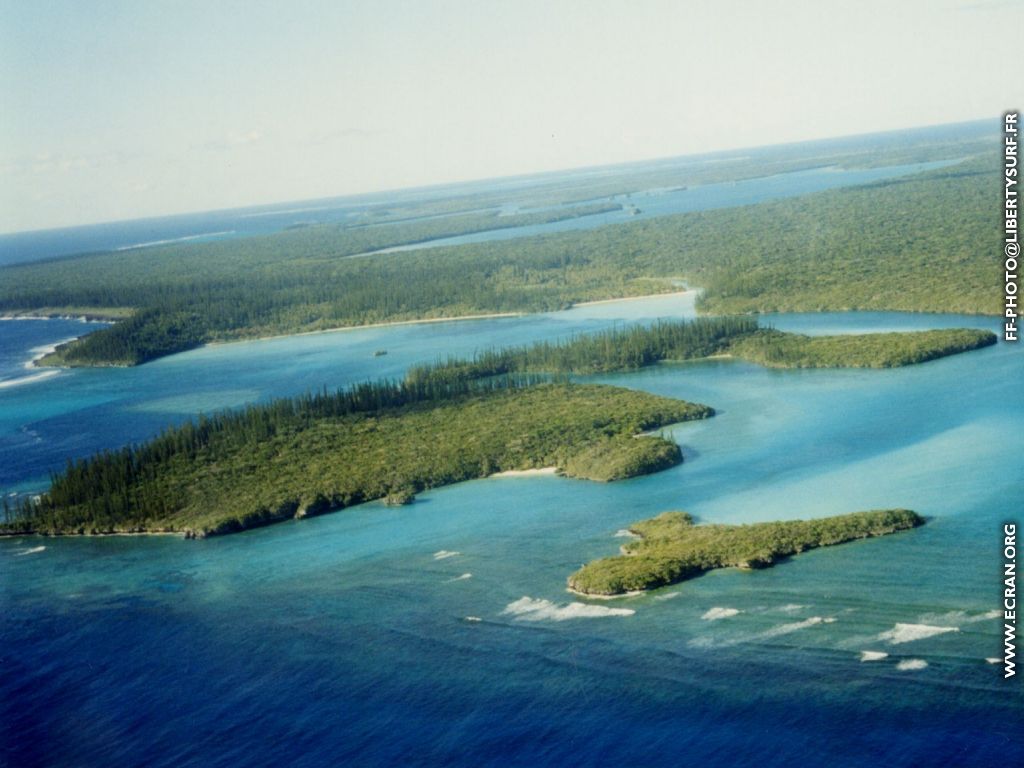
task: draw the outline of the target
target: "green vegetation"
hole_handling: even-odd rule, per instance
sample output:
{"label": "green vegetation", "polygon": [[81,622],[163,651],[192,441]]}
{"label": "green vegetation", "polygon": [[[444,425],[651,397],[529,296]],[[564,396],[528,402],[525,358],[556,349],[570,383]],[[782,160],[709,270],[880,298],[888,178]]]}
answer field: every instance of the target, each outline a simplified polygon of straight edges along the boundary
{"label": "green vegetation", "polygon": [[746,525],[694,525],[691,516],[683,512],[666,512],[654,518],[633,524],[628,530],[643,538],[622,546],[622,555],[593,561],[569,577],[569,587],[583,594],[612,595],[651,589],[691,578],[711,569],[726,567],[755,568],[769,567],[781,559],[816,547],[829,546],[864,538],[886,535],[924,524],[924,518],[909,510],[895,509],[855,513],[814,520],[761,523]]}
{"label": "green vegetation", "polygon": [[636,325],[577,336],[562,342],[540,342],[530,345],[480,352],[471,360],[452,358],[428,365],[411,368],[407,375],[410,380],[456,381],[517,372],[539,372],[585,374],[636,369],[666,360],[687,360],[721,354],[732,342],[757,331],[758,324],[755,318],[727,317],[723,318],[701,318],[691,321],[659,321],[650,326]]}
{"label": "green vegetation", "polygon": [[665,424],[712,415],[710,408],[610,388],[550,382],[550,375],[627,370],[666,361],[732,354],[774,366],[887,366],[908,364],[994,343],[993,333],[961,329],[859,336],[807,337],[761,329],[753,318],[727,317],[632,326],[566,340],[485,352],[470,360],[451,359],[410,369],[404,381],[362,385],[331,395],[325,393],[281,400],[207,418],[168,431],[148,443],[70,464],[38,502],[24,502],[7,531],[73,532],[78,531],[186,530],[198,535],[227,532],[292,517],[302,517],[382,497],[388,504],[407,504],[419,490],[510,469],[556,465],[565,475],[607,481],[662,470],[682,460],[678,445],[660,438],[635,436],[638,432]]}
{"label": "green vegetation", "polygon": [[678,445],[663,439],[622,435],[616,435],[595,442],[566,458],[562,471],[568,476],[588,478],[607,482],[656,472],[681,463],[683,459]]}
{"label": "green vegetation", "polygon": [[505,374],[535,372],[583,374],[631,370],[665,361],[684,361],[726,354],[771,367],[861,367],[884,368],[918,363],[994,344],[998,337],[990,331],[971,329],[945,329],[929,331],[812,337],[759,328],[757,320],[749,317],[727,317],[677,321],[661,320],[650,326],[637,325],[578,336],[559,343],[544,342],[478,353],[472,360],[453,358],[409,369],[408,381],[451,384]]}
{"label": "green vegetation", "polygon": [[196,536],[227,533],[287,519],[315,515],[377,498],[403,504],[419,491],[507,470],[556,466],[569,476],[606,481],[657,470],[681,460],[677,446],[657,437],[632,437],[642,431],[714,414],[708,407],[607,386],[538,382],[537,377],[505,377],[453,386],[410,383],[367,384],[334,394],[307,395],[223,413],[175,428],[144,444],[70,463],[38,501],[24,501],[2,532],[77,533],[180,531]]}
{"label": "green vegetation", "polygon": [[[972,160],[952,167],[875,184],[731,209],[692,213],[543,236],[356,258],[345,257],[382,247],[534,219],[516,217],[563,215],[561,210],[498,217],[492,212],[358,227],[312,226],[263,237],[157,247],[8,267],[0,270],[0,313],[12,313],[73,306],[98,314],[106,308],[136,308],[136,317],[67,346],[44,362],[67,365],[135,364],[211,341],[392,321],[496,312],[551,311],[581,301],[671,290],[681,276],[705,289],[700,308],[715,313],[872,309],[999,314],[998,248],[998,169],[988,161]],[[973,143],[932,147],[888,147],[889,159],[924,159],[977,149]],[[757,171],[797,167],[804,163],[793,150],[751,165]],[[653,171],[643,182],[704,178],[694,168]],[[737,179],[747,172],[737,163],[714,171]],[[846,163],[882,156],[846,154]],[[566,186],[558,195],[570,197],[582,188]]]}
{"label": "green vegetation", "polygon": [[912,332],[901,332],[824,336],[814,337],[765,329],[732,340],[727,348],[730,354],[765,366],[781,368],[831,368],[846,367],[889,368],[919,363],[970,350],[995,344],[998,336],[989,331],[974,329],[949,329]]}

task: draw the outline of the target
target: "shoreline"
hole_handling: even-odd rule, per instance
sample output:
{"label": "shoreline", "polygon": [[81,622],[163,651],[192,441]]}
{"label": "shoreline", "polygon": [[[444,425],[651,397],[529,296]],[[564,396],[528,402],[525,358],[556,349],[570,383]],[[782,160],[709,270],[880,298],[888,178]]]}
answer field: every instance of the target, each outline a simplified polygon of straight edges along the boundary
{"label": "shoreline", "polygon": [[488,475],[487,478],[527,477],[532,476],[549,476],[556,475],[557,471],[557,467],[552,466],[548,467],[521,470],[509,470]]}
{"label": "shoreline", "polygon": [[334,327],[317,330],[259,336],[226,340],[211,341],[201,345],[198,349],[209,347],[249,342],[262,341],[331,333],[397,326],[490,319],[520,317],[530,314],[523,312],[507,312],[505,313],[493,313],[396,321],[391,321],[359,325]]}
{"label": "shoreline", "polygon": [[680,291],[673,291],[635,296],[585,301],[572,304],[571,309],[579,307],[598,305],[619,302],[624,302],[676,296],[680,297],[688,294],[700,292],[696,289],[687,289]]}
{"label": "shoreline", "polygon": [[592,594],[579,591],[571,587],[567,587],[565,591],[582,598],[600,600],[613,600],[640,596],[648,593],[654,590],[649,589],[637,590],[614,594]]}
{"label": "shoreline", "polygon": [[126,318],[122,317],[116,317],[97,314],[79,313],[81,314],[58,313],[40,314],[27,313],[23,314],[4,314],[0,315],[0,321],[33,320],[52,320],[56,319],[67,320],[73,320],[86,323],[104,323],[113,324]]}
{"label": "shoreline", "polygon": [[12,532],[0,531],[0,540],[6,539],[10,540],[19,537],[50,538],[94,538],[117,537],[160,536],[178,537],[185,539],[188,535],[183,531],[137,531],[131,532],[123,531],[90,533],[84,532]]}

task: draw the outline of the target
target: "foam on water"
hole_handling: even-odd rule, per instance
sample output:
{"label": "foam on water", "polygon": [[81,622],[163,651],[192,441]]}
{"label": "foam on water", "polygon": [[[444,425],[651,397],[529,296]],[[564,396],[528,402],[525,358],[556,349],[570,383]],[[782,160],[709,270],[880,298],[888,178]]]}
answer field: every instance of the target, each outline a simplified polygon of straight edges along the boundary
{"label": "foam on water", "polygon": [[924,669],[928,667],[928,662],[921,659],[908,659],[900,661],[896,666],[896,669],[902,671],[915,671]]}
{"label": "foam on water", "polygon": [[959,631],[958,627],[939,626],[920,624],[896,623],[893,629],[884,632],[876,636],[878,640],[887,641],[891,644],[902,644],[915,641],[942,634]]}
{"label": "foam on water", "polygon": [[639,538],[639,536],[631,531],[627,529],[619,529],[614,535],[615,537],[620,538]]}
{"label": "foam on water", "polygon": [[13,379],[9,379],[0,381],[0,389],[10,388],[33,383],[52,378],[59,375],[60,371],[56,369],[51,369],[32,375]]}
{"label": "foam on water", "polygon": [[38,546],[26,549],[15,552],[15,556],[23,556],[42,552],[46,550],[46,546]]}
{"label": "foam on water", "polygon": [[441,560],[446,559],[457,556],[461,554],[460,552],[454,551],[441,550],[433,554],[433,559],[437,560]]}
{"label": "foam on water", "polygon": [[559,606],[551,601],[525,596],[511,603],[503,610],[501,614],[511,615],[519,619],[530,621],[541,621],[545,620],[558,621],[582,618],[600,618],[614,616],[631,616],[635,614],[635,610],[623,608],[614,608],[577,602]]}
{"label": "foam on water", "polygon": [[471,573],[464,573],[448,580],[448,583],[459,581],[467,580],[473,577]]}
{"label": "foam on water", "polygon": [[873,651],[866,651],[861,651],[860,658],[860,662],[868,662],[879,661],[887,658],[889,654],[885,652]]}
{"label": "foam on water", "polygon": [[1001,612],[997,610],[992,610],[981,613],[970,613],[965,610],[956,610],[943,613],[929,613],[920,615],[917,620],[921,624],[958,626],[964,624],[969,624],[996,619],[1001,616]]}
{"label": "foam on water", "polygon": [[713,607],[706,612],[700,617],[704,620],[713,621],[731,617],[741,613],[738,609],[734,608],[720,607]]}
{"label": "foam on water", "polygon": [[754,639],[758,640],[763,639],[769,639],[785,635],[824,623],[832,623],[836,619],[815,616],[798,622],[794,622],[774,627],[767,630],[757,635]]}

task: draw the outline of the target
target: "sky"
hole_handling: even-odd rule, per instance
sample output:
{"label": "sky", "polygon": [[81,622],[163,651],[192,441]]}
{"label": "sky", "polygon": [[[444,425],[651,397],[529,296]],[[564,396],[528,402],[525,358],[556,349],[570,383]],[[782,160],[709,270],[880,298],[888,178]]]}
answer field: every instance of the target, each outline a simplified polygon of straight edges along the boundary
{"label": "sky", "polygon": [[153,1],[0,0],[0,233],[366,192],[988,118],[1024,104],[1024,89],[1016,75],[1024,0],[671,0],[475,0],[417,0]]}

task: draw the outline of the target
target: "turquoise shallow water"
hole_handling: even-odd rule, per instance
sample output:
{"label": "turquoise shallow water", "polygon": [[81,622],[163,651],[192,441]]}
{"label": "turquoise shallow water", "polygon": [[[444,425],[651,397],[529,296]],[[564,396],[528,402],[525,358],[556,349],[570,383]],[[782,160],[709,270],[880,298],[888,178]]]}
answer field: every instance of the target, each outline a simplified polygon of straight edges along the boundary
{"label": "turquoise shallow water", "polygon": [[[326,763],[456,765],[788,765],[887,766],[1019,764],[1024,694],[985,658],[1000,656],[1000,544],[1002,523],[1024,508],[1018,446],[1024,419],[1020,390],[1024,359],[1018,347],[1002,344],[961,356],[893,371],[771,371],[733,360],[671,365],[594,379],[706,403],[719,410],[716,418],[671,429],[688,460],[657,475],[607,485],[549,477],[491,478],[425,493],[408,509],[369,504],[328,516],[196,543],[172,537],[0,541],[3,678],[0,723],[13,765],[321,765]],[[0,444],[8,483],[28,487],[67,447],[112,444],[193,412],[323,385],[400,373],[410,363],[435,356],[690,311],[683,298],[598,305],[549,316],[377,329],[206,348],[131,370],[72,372],[0,393]],[[580,601],[564,591],[565,577],[585,560],[615,552],[627,523],[667,509],[687,509],[704,522],[739,522],[825,515],[883,506],[909,506],[930,518],[924,529],[806,554],[763,572],[720,571],[652,594],[614,601]],[[993,324],[990,319],[869,313],[775,317],[775,326],[808,332]],[[33,452],[16,442],[26,427],[39,439]],[[860,661],[863,651],[889,654],[878,661]]]}

